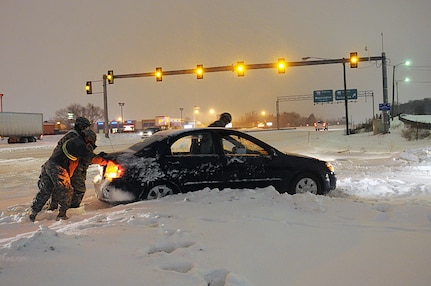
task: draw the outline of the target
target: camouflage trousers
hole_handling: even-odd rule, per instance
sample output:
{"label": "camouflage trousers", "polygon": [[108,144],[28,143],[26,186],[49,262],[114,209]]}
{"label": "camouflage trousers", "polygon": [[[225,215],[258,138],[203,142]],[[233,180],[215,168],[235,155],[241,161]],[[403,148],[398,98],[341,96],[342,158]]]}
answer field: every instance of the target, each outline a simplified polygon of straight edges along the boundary
{"label": "camouflage trousers", "polygon": [[[71,201],[70,208],[78,208],[80,205],[85,194],[86,188],[86,183],[85,185],[87,170],[88,166],[82,166],[80,163],[70,179],[73,191],[73,193]],[[49,205],[49,209],[57,209],[58,205],[59,199],[56,193],[53,193]]]}
{"label": "camouflage trousers", "polygon": [[33,200],[31,207],[32,213],[36,214],[41,211],[43,207],[53,193],[56,198],[58,198],[58,202],[60,206],[60,212],[65,211],[70,207],[72,196],[73,191],[71,185],[70,177],[67,170],[52,162],[48,160],[42,167],[41,173],[39,177],[38,184],[39,191]]}

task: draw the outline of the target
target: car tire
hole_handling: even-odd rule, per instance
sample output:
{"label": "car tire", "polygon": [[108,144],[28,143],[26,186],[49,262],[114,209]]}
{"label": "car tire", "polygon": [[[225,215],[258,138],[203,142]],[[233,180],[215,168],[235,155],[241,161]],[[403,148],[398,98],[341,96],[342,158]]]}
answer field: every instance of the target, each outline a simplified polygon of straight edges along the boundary
{"label": "car tire", "polygon": [[160,183],[153,186],[149,189],[149,191],[144,194],[143,200],[150,200],[159,199],[163,197],[175,194],[176,192],[174,188],[171,184],[165,183]]}
{"label": "car tire", "polygon": [[295,177],[295,178],[292,182],[290,189],[290,193],[293,194],[297,194],[309,192],[313,194],[319,195],[322,194],[322,187],[321,182],[317,179],[315,175],[308,173],[303,173],[299,175]]}

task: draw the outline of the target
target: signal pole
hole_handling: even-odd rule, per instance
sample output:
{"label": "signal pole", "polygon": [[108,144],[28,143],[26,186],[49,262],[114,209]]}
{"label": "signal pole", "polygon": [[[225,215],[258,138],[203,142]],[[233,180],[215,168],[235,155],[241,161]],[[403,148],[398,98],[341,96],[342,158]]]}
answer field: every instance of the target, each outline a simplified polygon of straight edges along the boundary
{"label": "signal pole", "polygon": [[343,61],[343,72],[344,90],[344,95],[345,107],[346,125],[346,135],[349,135],[350,133],[349,129],[348,110],[348,104],[347,89],[346,78],[346,74],[345,61]]}
{"label": "signal pole", "polygon": [[106,83],[107,79],[107,77],[104,73],[103,78],[103,91],[104,109],[104,129],[105,137],[108,138],[109,138],[109,128],[108,123],[109,125],[108,112],[108,108],[107,91],[107,87]]}

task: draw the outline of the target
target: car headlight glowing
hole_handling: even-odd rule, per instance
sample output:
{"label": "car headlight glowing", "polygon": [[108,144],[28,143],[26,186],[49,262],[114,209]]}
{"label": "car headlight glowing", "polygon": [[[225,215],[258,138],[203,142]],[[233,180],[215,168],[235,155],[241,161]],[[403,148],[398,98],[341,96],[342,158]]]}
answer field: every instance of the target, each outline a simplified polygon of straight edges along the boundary
{"label": "car headlight glowing", "polygon": [[332,172],[334,172],[334,167],[332,166],[333,165],[327,162],[325,162],[325,164],[329,171],[330,170]]}
{"label": "car headlight glowing", "polygon": [[121,166],[117,164],[112,161],[109,161],[106,167],[104,177],[110,179],[120,178],[123,176],[124,170]]}

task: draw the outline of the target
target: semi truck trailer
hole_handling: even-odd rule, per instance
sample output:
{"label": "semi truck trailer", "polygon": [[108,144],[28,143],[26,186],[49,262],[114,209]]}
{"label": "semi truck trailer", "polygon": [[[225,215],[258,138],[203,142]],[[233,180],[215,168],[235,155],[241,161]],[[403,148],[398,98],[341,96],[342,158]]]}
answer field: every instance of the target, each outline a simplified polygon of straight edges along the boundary
{"label": "semi truck trailer", "polygon": [[30,113],[8,112],[0,112],[0,138],[8,138],[8,143],[21,143],[34,142],[38,139],[41,139],[43,135],[43,113]]}

